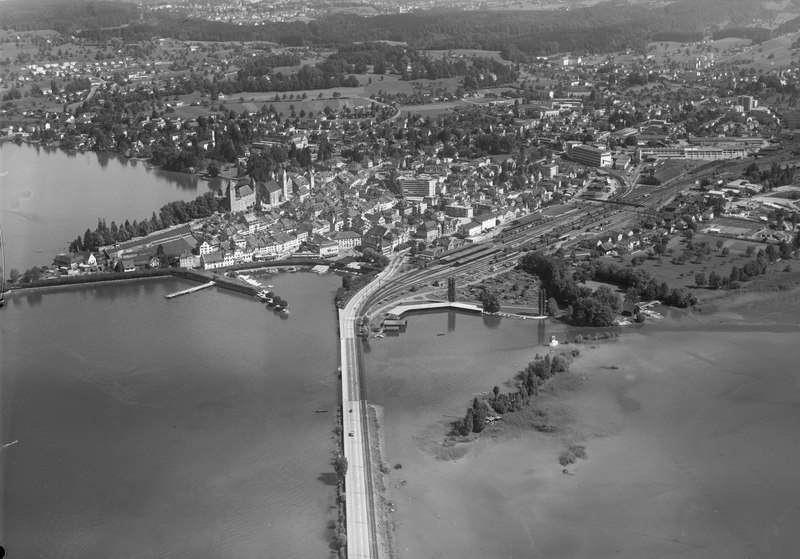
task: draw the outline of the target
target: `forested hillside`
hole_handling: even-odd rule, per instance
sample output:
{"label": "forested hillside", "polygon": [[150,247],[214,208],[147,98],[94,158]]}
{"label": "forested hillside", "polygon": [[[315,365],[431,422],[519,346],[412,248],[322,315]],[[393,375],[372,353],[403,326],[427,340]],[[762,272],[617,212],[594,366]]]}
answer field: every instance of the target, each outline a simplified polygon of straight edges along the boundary
{"label": "forested hillside", "polygon": [[131,23],[139,17],[139,10],[136,4],[103,0],[48,0],[39,2],[28,0],[8,0],[0,3],[0,23],[3,29],[13,29],[19,31],[50,29],[66,34],[71,34],[82,29],[93,29],[115,27]]}
{"label": "forested hillside", "polygon": [[416,48],[433,49],[467,48],[502,50],[516,59],[559,52],[606,52],[640,47],[651,40],[696,40],[705,34],[727,28],[751,27],[756,19],[769,17],[771,12],[752,0],[679,0],[664,6],[637,6],[619,2],[607,2],[584,8],[553,11],[430,11],[372,17],[332,16],[312,22],[270,23],[258,26],[234,25],[219,22],[162,20],[157,23],[134,25],[118,30],[88,31],[84,35],[118,35],[129,41],[153,37],[170,37],[187,40],[236,41],[262,40],[293,46],[339,47],[357,41],[387,40],[405,42]]}
{"label": "forested hillside", "polygon": [[162,37],[190,40],[221,41],[270,41],[287,46],[340,47],[359,41],[399,41],[420,49],[451,49],[460,48],[500,50],[508,60],[523,61],[530,56],[567,52],[609,52],[641,47],[648,42],[668,40],[693,41],[711,33],[716,37],[741,36],[760,42],[777,33],[795,30],[800,19],[790,21],[773,31],[759,26],[776,14],[762,3],[749,0],[680,0],[664,5],[634,5],[620,1],[605,2],[589,7],[567,10],[515,11],[448,11],[442,10],[364,17],[349,15],[333,15],[314,21],[241,25],[192,19],[191,14],[179,14],[142,21],[136,4],[103,0],[45,0],[41,2],[11,0],[0,3],[0,21],[6,30],[54,29],[64,33],[79,33],[85,37],[102,40],[115,36],[131,41]]}

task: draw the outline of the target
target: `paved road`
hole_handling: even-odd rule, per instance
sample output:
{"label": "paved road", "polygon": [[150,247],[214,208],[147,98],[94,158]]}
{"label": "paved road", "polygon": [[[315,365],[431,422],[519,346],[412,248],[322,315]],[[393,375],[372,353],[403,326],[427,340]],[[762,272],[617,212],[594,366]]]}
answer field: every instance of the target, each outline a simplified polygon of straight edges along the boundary
{"label": "paved road", "polygon": [[[68,110],[73,111],[77,108],[81,106],[86,102],[93,98],[97,92],[99,87],[98,85],[92,85],[88,94],[85,99],[76,102],[67,106]],[[105,85],[105,81],[104,83],[101,85]]]}
{"label": "paved road", "polygon": [[344,454],[348,464],[345,480],[347,535],[347,554],[349,559],[364,558],[379,559],[380,552],[377,542],[377,528],[375,517],[369,445],[369,430],[365,389],[359,357],[359,322],[363,306],[371,294],[400,269],[404,258],[400,256],[393,259],[387,267],[369,284],[357,293],[339,313],[343,424],[344,436]]}
{"label": "paved road", "polygon": [[396,119],[400,116],[401,112],[399,107],[395,107],[391,105],[361,96],[353,96],[353,98],[360,99],[373,103],[380,106],[389,108],[394,110],[395,112],[393,115],[384,121],[380,122],[388,122],[392,121]]}

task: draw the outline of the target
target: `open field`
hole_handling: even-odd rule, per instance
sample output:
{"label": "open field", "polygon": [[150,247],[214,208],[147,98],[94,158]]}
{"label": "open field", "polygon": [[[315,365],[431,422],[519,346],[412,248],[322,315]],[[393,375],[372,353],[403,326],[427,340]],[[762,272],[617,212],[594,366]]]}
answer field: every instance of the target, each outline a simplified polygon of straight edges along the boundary
{"label": "open field", "polygon": [[788,35],[768,40],[761,44],[753,44],[751,39],[739,38],[732,37],[701,44],[684,44],[676,42],[651,42],[647,48],[648,55],[652,56],[655,62],[660,64],[670,61],[680,63],[690,63],[705,55],[713,55],[715,64],[727,63],[736,65],[741,64],[764,70],[771,68],[786,67],[793,63],[793,55],[790,48],[793,41],[797,39],[798,33]]}
{"label": "open field", "polygon": [[[740,219],[724,217],[714,219],[713,222],[700,228],[701,232],[710,228],[720,229],[720,235],[731,236],[743,236],[748,237],[754,234],[758,231],[763,228],[763,224]],[[709,240],[702,236],[698,236],[699,239]]]}
{"label": "open field", "polygon": [[700,44],[688,44],[671,41],[649,43],[647,47],[648,55],[651,55],[656,63],[661,64],[671,61],[678,63],[687,63],[695,61],[700,56],[713,53],[716,64],[747,47],[753,42],[749,39],[727,38],[708,43]]}
{"label": "open field", "polygon": [[[694,235],[692,242],[697,248],[704,242],[708,248],[708,253],[704,254],[699,260],[694,256],[687,256],[683,264],[677,263],[675,257],[685,253],[688,245],[684,238],[673,238],[667,246],[674,251],[671,255],[664,255],[661,259],[655,258],[648,258],[641,266],[650,272],[655,279],[660,282],[666,282],[671,287],[695,287],[695,275],[702,272],[707,276],[714,270],[721,276],[729,276],[732,266],[741,267],[752,258],[745,255],[748,246],[753,246],[755,251],[765,247],[763,243],[726,238],[699,233]],[[630,255],[617,259],[621,263],[628,264],[631,259]],[[728,248],[729,253],[726,257],[722,253],[724,248]],[[717,250],[717,241],[722,241],[722,246]],[[778,263],[772,267],[781,267],[786,266]]]}
{"label": "open field", "polygon": [[[255,92],[245,92],[231,95],[229,99],[237,99],[243,96],[246,100],[265,101],[273,101],[276,95],[280,97],[287,96],[301,97],[305,93],[308,98],[318,98],[321,93],[324,99],[332,97],[335,91],[343,97],[369,97],[374,94],[412,94],[418,91],[431,91],[438,90],[454,92],[460,85],[460,78],[450,78],[435,80],[402,80],[396,75],[358,74],[354,76],[359,80],[359,87],[340,87],[324,89],[310,90]],[[193,96],[185,96],[182,100],[193,99]]]}
{"label": "open field", "polygon": [[401,114],[406,115],[413,114],[423,116],[431,116],[440,115],[452,111],[457,108],[469,106],[469,104],[462,101],[455,101],[451,102],[435,103],[419,105],[406,105],[398,107]]}
{"label": "open field", "polygon": [[455,57],[473,58],[477,57],[493,59],[503,63],[509,63],[500,56],[500,51],[492,51],[473,49],[453,49],[451,50],[427,50],[423,52],[435,59],[439,59],[446,56]]}
{"label": "open field", "polygon": [[336,110],[346,107],[370,106],[371,101],[360,97],[350,98],[332,98],[328,96],[322,98],[312,97],[305,99],[297,99],[274,101],[274,93],[269,99],[266,93],[259,96],[252,94],[244,94],[242,95],[213,102],[208,106],[192,106],[187,103],[175,109],[175,114],[183,118],[193,118],[209,114],[211,105],[216,108],[223,104],[226,110],[232,110],[238,114],[243,111],[254,112],[260,111],[262,107],[273,107],[284,117],[289,117],[293,106],[296,113],[313,111],[316,116],[327,107]]}
{"label": "open field", "polygon": [[733,64],[744,64],[751,68],[766,70],[772,68],[777,68],[786,67],[796,62],[796,59],[791,50],[791,45],[798,36],[798,33],[786,36],[778,37],[764,42],[762,44],[745,47],[743,51],[724,58],[723,61]]}

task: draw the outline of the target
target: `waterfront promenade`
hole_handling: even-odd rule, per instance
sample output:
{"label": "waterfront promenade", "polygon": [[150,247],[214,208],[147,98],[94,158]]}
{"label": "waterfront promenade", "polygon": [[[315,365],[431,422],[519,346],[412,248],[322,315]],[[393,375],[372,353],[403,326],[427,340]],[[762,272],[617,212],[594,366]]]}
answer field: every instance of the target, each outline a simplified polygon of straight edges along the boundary
{"label": "waterfront promenade", "polygon": [[374,505],[372,470],[371,471],[369,429],[363,370],[360,361],[359,319],[363,311],[363,306],[371,294],[379,288],[381,283],[399,270],[404,257],[396,257],[373,281],[356,293],[339,313],[341,376],[342,384],[343,450],[348,466],[345,478],[347,553],[349,559],[373,558],[378,559],[383,555],[378,544]]}
{"label": "waterfront promenade", "polygon": [[391,318],[400,318],[404,313],[417,311],[451,309],[482,313],[483,309],[481,306],[469,303],[451,302],[424,302],[419,303],[400,305],[388,310],[386,314]]}

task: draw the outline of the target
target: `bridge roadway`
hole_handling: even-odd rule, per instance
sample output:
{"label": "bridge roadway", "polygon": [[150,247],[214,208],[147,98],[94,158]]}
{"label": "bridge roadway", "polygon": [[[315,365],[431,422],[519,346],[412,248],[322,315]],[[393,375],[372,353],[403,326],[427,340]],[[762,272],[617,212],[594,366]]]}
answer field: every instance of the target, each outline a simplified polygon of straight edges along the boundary
{"label": "bridge roadway", "polygon": [[353,296],[344,308],[339,311],[341,373],[342,385],[343,449],[348,466],[345,476],[345,500],[348,559],[379,558],[383,555],[377,541],[377,525],[374,507],[374,496],[370,447],[368,414],[363,369],[360,360],[359,322],[364,306],[370,295],[380,288],[382,282],[393,276],[402,267],[403,257],[398,256],[370,283]]}

